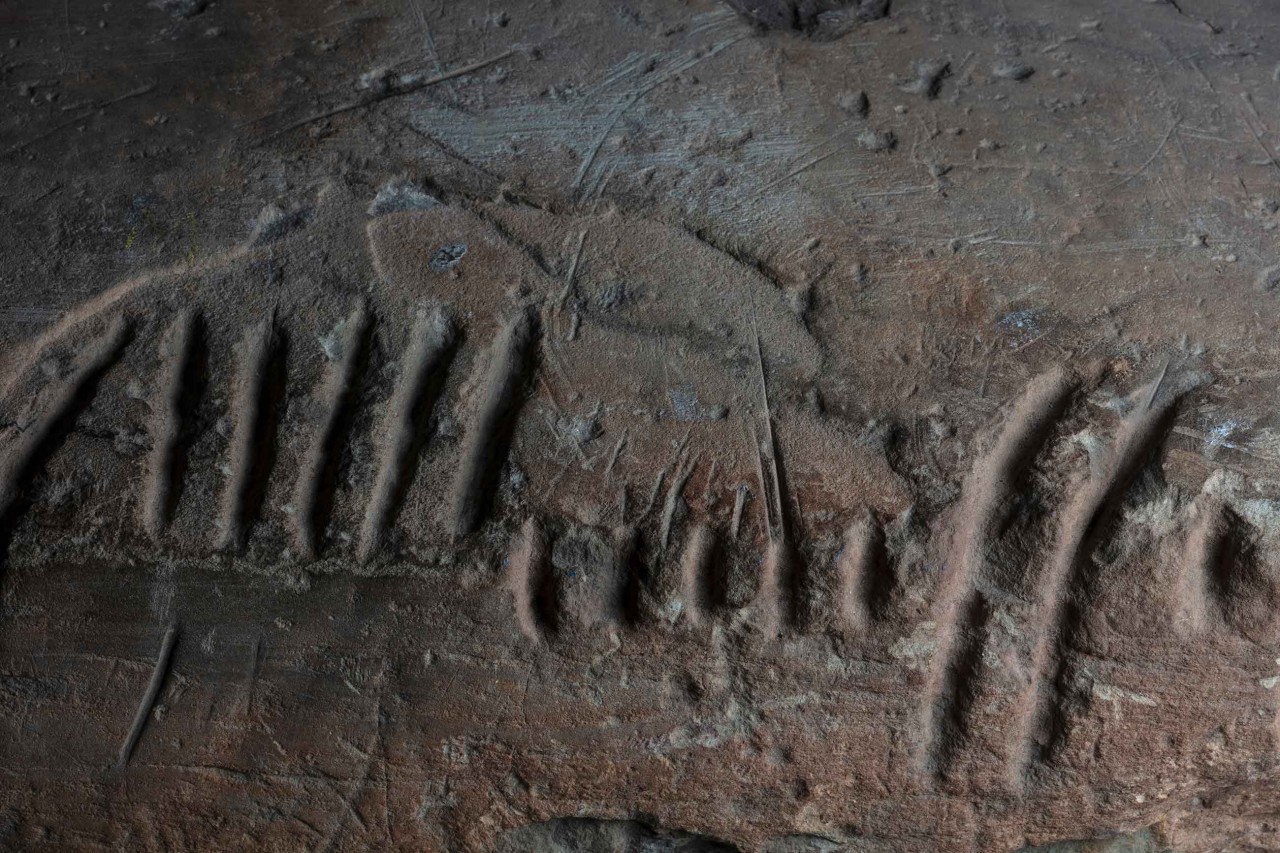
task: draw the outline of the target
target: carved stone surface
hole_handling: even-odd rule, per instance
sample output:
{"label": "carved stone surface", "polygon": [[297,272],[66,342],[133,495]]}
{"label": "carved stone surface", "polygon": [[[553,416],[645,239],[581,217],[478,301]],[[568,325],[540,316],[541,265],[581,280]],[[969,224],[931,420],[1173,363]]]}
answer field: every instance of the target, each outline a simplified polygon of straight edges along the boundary
{"label": "carved stone surface", "polygon": [[1278,849],[1280,478],[1276,325],[1279,206],[1275,97],[1280,9],[1259,3],[618,3],[222,3],[14,5],[0,102],[8,225],[0,234],[0,585],[0,840],[15,849],[589,851],[1190,851]]}

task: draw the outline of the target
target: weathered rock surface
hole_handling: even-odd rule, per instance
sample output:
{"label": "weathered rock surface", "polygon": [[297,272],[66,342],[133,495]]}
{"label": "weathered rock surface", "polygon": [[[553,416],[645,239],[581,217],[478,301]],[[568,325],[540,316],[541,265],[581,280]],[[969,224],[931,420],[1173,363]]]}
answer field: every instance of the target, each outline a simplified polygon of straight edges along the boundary
{"label": "weathered rock surface", "polygon": [[[30,79],[0,101],[13,189],[4,204],[0,369],[1,839],[15,849],[402,849],[464,851],[1193,851],[1278,849],[1280,457],[1276,409],[1275,245],[1273,94],[1280,14],[1263,4],[1178,5],[705,3],[342,6],[79,8],[19,15],[5,70]],[[115,56],[151,43],[154,56],[121,64]]]}

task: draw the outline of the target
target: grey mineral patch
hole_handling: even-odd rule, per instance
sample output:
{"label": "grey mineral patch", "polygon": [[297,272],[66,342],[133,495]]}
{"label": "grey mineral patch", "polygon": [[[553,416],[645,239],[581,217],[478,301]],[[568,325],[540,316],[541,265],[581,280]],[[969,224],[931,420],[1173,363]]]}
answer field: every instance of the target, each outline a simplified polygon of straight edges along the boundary
{"label": "grey mineral patch", "polygon": [[209,0],[152,0],[151,7],[170,14],[176,18],[191,18],[203,12],[209,4]]}
{"label": "grey mineral patch", "polygon": [[724,405],[706,406],[701,403],[695,389],[690,384],[668,390],[668,395],[671,402],[673,415],[677,421],[690,423],[699,422],[708,422],[721,420],[727,416],[727,409]]}
{"label": "grey mineral patch", "polygon": [[557,425],[559,432],[580,444],[585,444],[602,435],[602,428],[597,418],[593,416],[566,416],[560,418]]}
{"label": "grey mineral patch", "polygon": [[[838,0],[828,0],[825,5],[837,7],[819,11],[805,27],[807,34],[816,41],[829,41],[841,38],[846,35],[859,25],[887,16],[889,11],[889,0],[861,0],[852,4]],[[824,6],[822,2],[815,3],[810,0],[800,0],[794,5],[801,10]]]}
{"label": "grey mineral patch", "polygon": [[615,280],[605,285],[597,300],[599,307],[605,310],[612,311],[621,309],[633,302],[633,292],[626,282],[619,280]]}
{"label": "grey mineral patch", "polygon": [[992,70],[993,75],[999,78],[1021,82],[1027,79],[1034,74],[1034,68],[1022,62],[1006,60],[995,63]]}
{"label": "grey mineral patch", "polygon": [[1271,293],[1275,293],[1280,286],[1280,266],[1274,266],[1264,270],[1259,274],[1258,281],[1258,288],[1264,292]]}
{"label": "grey mineral patch", "polygon": [[860,90],[855,92],[845,92],[838,98],[838,105],[845,112],[858,118],[864,118],[869,114],[870,104],[865,91]]}
{"label": "grey mineral patch", "polygon": [[872,129],[867,129],[858,134],[856,141],[861,148],[868,151],[877,152],[889,151],[896,147],[897,142],[896,135],[891,131],[879,131]]}
{"label": "grey mineral patch", "polygon": [[930,60],[918,60],[913,64],[914,77],[901,83],[899,87],[902,91],[919,95],[928,99],[933,99],[938,96],[941,86],[941,82],[950,72],[950,61],[935,59]]}
{"label": "grey mineral patch", "polygon": [[348,316],[338,321],[328,333],[317,338],[321,350],[326,360],[332,362],[339,361],[343,357],[344,341],[352,318]]}
{"label": "grey mineral patch", "polygon": [[358,90],[371,92],[377,94],[385,94],[391,91],[393,84],[398,81],[398,76],[391,69],[384,67],[377,67],[364,72],[357,78],[355,85]]}
{"label": "grey mineral patch", "polygon": [[1016,347],[1026,343],[1042,333],[1041,312],[1033,308],[1014,310],[1003,316],[997,323],[997,328],[1010,337],[1009,346]]}
{"label": "grey mineral patch", "polygon": [[386,182],[381,186],[367,209],[368,215],[375,217],[397,212],[416,210],[429,210],[443,205],[440,201],[409,180],[401,178]]}
{"label": "grey mineral patch", "polygon": [[307,209],[303,208],[286,209],[272,201],[262,208],[252,227],[249,240],[252,245],[257,246],[268,244],[281,238],[305,223],[308,213]]}
{"label": "grey mineral patch", "polygon": [[446,272],[456,267],[467,253],[467,243],[455,243],[443,246],[434,253],[428,263],[431,270],[438,273]]}
{"label": "grey mineral patch", "polygon": [[1233,439],[1237,433],[1245,426],[1241,421],[1234,419],[1227,419],[1207,429],[1204,444],[1204,454],[1209,458],[1213,458],[1219,448],[1235,448],[1239,446]]}

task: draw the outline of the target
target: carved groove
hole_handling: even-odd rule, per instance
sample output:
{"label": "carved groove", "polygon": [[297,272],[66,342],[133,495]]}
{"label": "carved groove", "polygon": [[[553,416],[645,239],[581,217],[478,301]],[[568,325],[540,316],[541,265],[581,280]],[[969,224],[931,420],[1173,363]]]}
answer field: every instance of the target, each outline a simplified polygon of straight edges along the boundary
{"label": "carved groove", "polygon": [[503,327],[492,345],[484,381],[477,394],[478,404],[464,438],[459,464],[452,491],[449,527],[453,535],[459,537],[469,534],[479,525],[486,513],[497,472],[506,455],[524,374],[536,333],[536,317],[530,309],[520,312]]}
{"label": "carved groove", "polygon": [[433,400],[428,391],[429,380],[441,365],[453,343],[455,334],[453,324],[439,308],[429,312],[421,312],[415,322],[403,360],[402,371],[387,410],[378,441],[378,473],[368,504],[360,537],[359,552],[360,559],[368,559],[379,549],[386,530],[392,523],[415,465],[425,437],[426,418]]}

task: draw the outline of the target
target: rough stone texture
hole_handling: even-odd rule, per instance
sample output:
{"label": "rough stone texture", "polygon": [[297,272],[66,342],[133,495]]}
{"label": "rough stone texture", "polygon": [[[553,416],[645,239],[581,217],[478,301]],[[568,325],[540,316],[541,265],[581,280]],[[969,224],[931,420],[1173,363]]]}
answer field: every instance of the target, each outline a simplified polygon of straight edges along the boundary
{"label": "rough stone texture", "polygon": [[31,3],[2,6],[0,305],[0,708],[0,840],[20,850],[193,849],[532,851],[1278,850],[1280,428],[1276,413],[1280,9],[1264,3],[899,3],[534,2]]}

